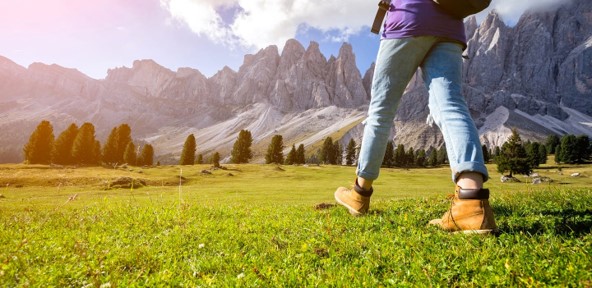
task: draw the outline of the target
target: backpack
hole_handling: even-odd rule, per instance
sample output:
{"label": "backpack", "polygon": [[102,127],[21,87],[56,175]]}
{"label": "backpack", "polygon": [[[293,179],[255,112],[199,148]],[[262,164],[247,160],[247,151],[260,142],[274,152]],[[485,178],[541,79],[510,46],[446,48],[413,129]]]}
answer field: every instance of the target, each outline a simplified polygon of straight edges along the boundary
{"label": "backpack", "polygon": [[[433,2],[443,9],[449,14],[457,18],[462,19],[468,16],[475,14],[484,10],[490,5],[492,0],[433,0]],[[371,29],[372,33],[378,34],[384,18],[386,13],[389,9],[391,0],[381,0],[378,5],[379,7]]]}

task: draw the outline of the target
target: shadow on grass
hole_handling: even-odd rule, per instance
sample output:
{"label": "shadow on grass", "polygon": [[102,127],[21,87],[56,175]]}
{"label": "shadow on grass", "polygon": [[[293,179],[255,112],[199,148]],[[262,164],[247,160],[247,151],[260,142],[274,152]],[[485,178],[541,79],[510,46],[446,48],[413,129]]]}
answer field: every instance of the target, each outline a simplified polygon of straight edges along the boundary
{"label": "shadow on grass", "polygon": [[587,234],[592,233],[592,209],[580,210],[576,210],[571,208],[552,210],[513,211],[510,207],[502,205],[496,205],[493,209],[496,216],[496,221],[500,229],[500,233],[513,234],[517,234],[521,233],[533,235],[548,234],[554,234],[562,236],[579,237]]}

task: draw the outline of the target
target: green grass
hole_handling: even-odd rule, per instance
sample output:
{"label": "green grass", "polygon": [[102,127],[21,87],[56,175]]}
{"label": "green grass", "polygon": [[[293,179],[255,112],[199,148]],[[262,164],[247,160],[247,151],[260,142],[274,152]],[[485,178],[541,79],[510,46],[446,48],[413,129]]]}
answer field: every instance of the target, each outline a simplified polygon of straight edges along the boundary
{"label": "green grass", "polygon": [[[543,167],[535,172],[553,179],[552,183],[534,185],[527,182],[502,184],[496,174],[486,185],[492,190],[491,200],[501,232],[497,237],[451,235],[425,225],[429,220],[440,217],[449,205],[444,196],[452,191],[449,169],[384,169],[375,186],[371,214],[355,219],[338,206],[315,210],[317,203],[333,203],[332,194],[337,186],[352,183],[355,167],[316,166],[228,165],[226,170],[214,170],[211,175],[201,173],[207,166],[182,167],[183,184],[179,186],[180,166],[118,170],[99,168],[60,169],[43,166],[0,165],[0,222],[0,287],[50,287],[209,286],[348,286],[352,287],[407,286],[592,286],[592,168],[588,166]],[[148,185],[140,188],[108,189],[113,180],[122,176],[143,179]],[[580,172],[582,177],[570,177],[572,172]]]}

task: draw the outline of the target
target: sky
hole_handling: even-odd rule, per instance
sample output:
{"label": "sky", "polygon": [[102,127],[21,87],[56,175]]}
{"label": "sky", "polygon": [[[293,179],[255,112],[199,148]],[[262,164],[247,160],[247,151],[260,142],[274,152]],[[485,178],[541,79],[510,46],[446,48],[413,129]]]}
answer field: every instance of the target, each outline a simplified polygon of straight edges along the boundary
{"label": "sky", "polygon": [[[380,37],[369,32],[379,0],[138,0],[0,0],[0,55],[26,67],[35,62],[39,62],[77,69],[92,78],[101,79],[106,77],[108,69],[132,66],[134,60],[152,59],[161,65],[174,71],[181,67],[191,67],[210,77],[225,66],[237,71],[242,63],[245,54],[252,54],[270,45],[276,45],[281,50],[287,40],[293,38],[299,40],[306,49],[311,41],[319,43],[321,51],[328,59],[331,55],[337,56],[343,41],[352,44],[360,72],[364,73],[375,59]],[[509,26],[515,25],[520,15],[527,9],[544,9],[570,0],[494,0],[489,9],[477,15],[479,21],[491,10],[495,9]]]}

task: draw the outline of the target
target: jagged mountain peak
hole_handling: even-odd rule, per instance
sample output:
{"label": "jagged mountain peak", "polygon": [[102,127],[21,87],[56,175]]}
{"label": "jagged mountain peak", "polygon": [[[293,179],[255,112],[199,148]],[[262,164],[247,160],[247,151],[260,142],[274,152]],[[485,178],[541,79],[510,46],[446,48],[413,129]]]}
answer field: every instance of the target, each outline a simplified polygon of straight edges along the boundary
{"label": "jagged mountain peak", "polygon": [[[0,162],[6,162],[6,155],[18,155],[10,159],[22,159],[22,147],[28,138],[22,131],[32,131],[41,118],[49,118],[57,131],[73,122],[91,121],[96,126],[99,137],[106,137],[110,128],[121,123],[131,124],[136,138],[155,144],[157,154],[178,154],[188,131],[196,132],[199,147],[228,152],[238,130],[248,128],[258,131],[256,147],[264,147],[269,135],[282,133],[286,145],[302,142],[312,145],[341,129],[349,129],[362,119],[369,97],[374,65],[361,76],[351,44],[341,44],[338,55],[325,58],[316,42],[311,42],[305,50],[295,39],[287,41],[280,56],[277,46],[270,46],[245,57],[238,71],[225,67],[208,79],[197,70],[183,67],[174,72],[150,60],[137,60],[132,66],[112,69],[105,80],[76,77],[79,72],[40,64],[38,71],[54,71],[45,76],[0,58],[0,97],[6,121],[0,121],[0,130],[20,137],[0,137]],[[592,137],[592,22],[589,0],[574,0],[555,12],[528,12],[515,27],[507,27],[494,11],[479,25],[473,17],[466,20],[469,59],[463,63],[463,91],[484,142],[497,145],[504,142],[510,128],[516,127],[530,139],[541,139],[548,133],[586,133]],[[416,148],[436,147],[444,143],[437,129],[426,125],[428,95],[422,84],[407,90],[400,103],[393,133],[398,144]],[[362,125],[348,131],[343,141],[353,138],[360,140]],[[348,115],[356,116],[347,121],[341,121]],[[161,146],[157,139],[168,143]]]}

